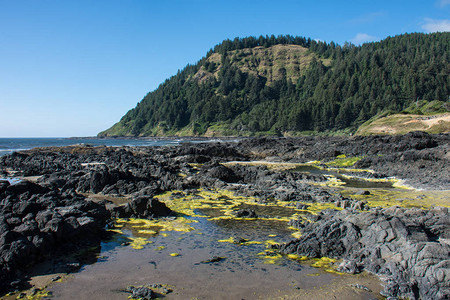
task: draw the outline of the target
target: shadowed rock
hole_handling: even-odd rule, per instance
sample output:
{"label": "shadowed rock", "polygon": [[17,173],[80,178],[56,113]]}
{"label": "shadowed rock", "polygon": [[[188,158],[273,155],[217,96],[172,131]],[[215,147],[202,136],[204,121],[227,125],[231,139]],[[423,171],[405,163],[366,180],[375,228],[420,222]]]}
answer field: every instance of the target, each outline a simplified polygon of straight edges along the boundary
{"label": "shadowed rock", "polygon": [[64,249],[64,253],[77,250],[84,245],[99,243],[104,233],[104,227],[109,216],[104,206],[86,200],[84,196],[76,194],[64,193],[46,188],[34,183],[23,181],[17,184],[10,185],[0,193],[0,291],[6,290],[12,281],[17,281],[17,275],[31,266],[50,257],[60,249]]}
{"label": "shadowed rock", "polygon": [[231,213],[236,217],[241,218],[258,218],[258,216],[255,212],[254,210],[250,209],[241,209]]}
{"label": "shadowed rock", "polygon": [[122,206],[112,208],[111,213],[113,217],[120,218],[140,218],[149,219],[159,217],[165,217],[169,216],[173,212],[165,204],[157,199],[150,197],[145,196],[141,196],[134,199],[130,202]]}

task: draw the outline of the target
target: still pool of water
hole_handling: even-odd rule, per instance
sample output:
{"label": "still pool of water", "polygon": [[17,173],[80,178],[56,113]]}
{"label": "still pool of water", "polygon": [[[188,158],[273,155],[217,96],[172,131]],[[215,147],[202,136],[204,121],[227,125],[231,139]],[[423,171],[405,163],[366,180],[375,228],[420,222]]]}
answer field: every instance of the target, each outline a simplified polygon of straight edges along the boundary
{"label": "still pool of water", "polygon": [[[197,203],[203,209],[194,209],[192,215],[185,215],[167,225],[172,229],[156,226],[146,226],[147,231],[141,231],[146,223],[139,224],[139,220],[123,221],[120,231],[114,235],[112,239],[102,243],[102,250],[96,263],[86,265],[78,272],[71,275],[60,283],[55,283],[48,289],[56,299],[125,299],[130,295],[123,291],[130,285],[138,286],[148,284],[166,284],[174,291],[164,297],[170,299],[311,299],[308,293],[316,294],[341,285],[348,289],[345,297],[349,299],[373,299],[377,294],[350,289],[350,283],[362,282],[371,285],[375,291],[380,286],[378,280],[368,275],[357,277],[328,272],[323,268],[317,268],[310,266],[313,261],[301,262],[278,254],[270,248],[270,244],[289,241],[294,230],[290,229],[286,222],[278,219],[299,212],[293,207],[267,207],[229,201],[227,206],[218,208],[216,199],[206,205],[209,199],[205,199],[201,204]],[[225,212],[230,209],[253,208],[260,213],[267,212],[268,218],[258,219],[240,219],[231,217]],[[207,262],[215,257],[217,262]],[[325,293],[322,299],[328,299]],[[201,200],[191,200],[192,203]]]}
{"label": "still pool of water", "polygon": [[336,177],[339,180],[343,182],[346,187],[351,188],[361,188],[365,189],[374,188],[382,188],[384,189],[389,188],[393,188],[393,182],[388,180],[381,180],[373,181],[367,180],[363,178],[359,178],[354,176],[342,176],[346,174],[345,170],[336,171],[331,169],[323,169],[313,165],[302,165],[294,168],[292,171],[297,172],[306,172],[314,174],[329,175]]}

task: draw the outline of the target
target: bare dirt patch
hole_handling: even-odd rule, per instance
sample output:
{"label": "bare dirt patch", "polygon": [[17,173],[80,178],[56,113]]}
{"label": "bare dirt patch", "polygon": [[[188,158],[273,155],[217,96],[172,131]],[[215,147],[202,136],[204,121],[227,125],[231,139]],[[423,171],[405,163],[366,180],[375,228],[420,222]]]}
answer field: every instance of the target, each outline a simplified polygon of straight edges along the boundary
{"label": "bare dirt patch", "polygon": [[450,113],[428,116],[418,115],[405,115],[397,114],[381,118],[367,125],[361,126],[357,133],[359,135],[382,134],[404,134],[413,131],[425,131],[431,133],[446,133],[450,132]]}

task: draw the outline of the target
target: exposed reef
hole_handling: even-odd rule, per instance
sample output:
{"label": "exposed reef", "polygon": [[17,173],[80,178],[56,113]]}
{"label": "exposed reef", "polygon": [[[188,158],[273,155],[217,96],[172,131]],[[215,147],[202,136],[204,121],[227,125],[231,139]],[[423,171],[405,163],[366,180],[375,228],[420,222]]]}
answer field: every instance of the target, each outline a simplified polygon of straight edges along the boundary
{"label": "exposed reef", "polygon": [[[450,177],[449,135],[430,135],[419,131],[402,136],[274,138],[244,139],[238,142],[208,143],[185,143],[178,146],[158,147],[92,147],[85,145],[31,150],[0,157],[0,171],[5,177],[32,178],[35,182],[25,180],[15,183],[0,179],[0,290],[16,289],[28,267],[58,252],[67,253],[78,247],[98,244],[106,235],[105,227],[132,225],[137,232],[152,234],[171,226],[184,231],[192,230],[185,216],[196,216],[198,210],[219,209],[222,213],[208,219],[223,222],[233,219],[275,220],[288,223],[298,229],[293,240],[285,244],[266,241],[271,249],[261,254],[268,263],[275,261],[283,254],[303,259],[318,259],[328,265],[343,259],[337,271],[355,273],[365,270],[378,275],[386,282],[383,295],[416,299],[448,299],[450,292],[450,245],[449,199]],[[437,199],[413,191],[392,189],[399,178],[412,187],[440,190],[443,196]],[[222,241],[247,245],[261,242],[232,237]],[[93,194],[125,199],[120,203],[108,200],[97,201]],[[138,238],[128,243],[140,250],[147,241]],[[270,214],[272,210],[283,216],[275,218]],[[258,207],[265,207],[264,213],[258,212]]]}
{"label": "exposed reef", "polygon": [[21,273],[29,267],[54,255],[57,251],[68,254],[75,251],[82,246],[98,246],[103,236],[105,223],[109,218],[109,214],[103,205],[88,201],[81,195],[72,190],[63,191],[53,190],[25,180],[11,186],[7,181],[1,181],[0,190],[0,290],[4,290],[10,285],[17,288],[20,284]]}
{"label": "exposed reef", "polygon": [[304,233],[300,238],[285,244],[272,246],[287,254],[295,254],[314,258],[327,257],[345,259],[340,265],[338,271],[355,274],[365,270],[378,275],[385,281],[384,296],[407,297],[411,299],[446,299],[450,294],[450,238],[450,221],[448,208],[439,207],[427,211],[415,208],[409,209],[398,207],[372,209],[364,213],[352,210],[332,211],[323,211],[314,218],[314,222],[290,222]]}

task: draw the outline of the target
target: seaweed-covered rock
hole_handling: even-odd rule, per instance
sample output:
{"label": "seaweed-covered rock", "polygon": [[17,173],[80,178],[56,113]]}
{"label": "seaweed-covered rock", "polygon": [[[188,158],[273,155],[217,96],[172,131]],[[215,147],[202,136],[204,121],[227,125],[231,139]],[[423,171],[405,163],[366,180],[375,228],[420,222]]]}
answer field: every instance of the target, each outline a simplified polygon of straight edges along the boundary
{"label": "seaweed-covered rock", "polygon": [[333,203],[344,210],[340,212],[329,211],[308,217],[310,221],[294,220],[289,223],[303,231],[302,237],[283,246],[282,251],[296,251],[313,256],[331,256],[345,258],[340,269],[353,273],[366,269],[386,278],[385,294],[438,299],[448,295],[448,245],[445,241],[450,239],[448,213],[435,208],[431,211],[398,209],[370,210],[364,202],[344,198],[334,191],[314,186],[310,182],[324,182],[328,179],[319,172],[306,173],[293,170],[281,171],[262,165],[253,166],[222,163],[232,161],[250,161],[263,160],[304,163],[313,160],[332,161],[338,153],[360,158],[352,168],[368,168],[376,172],[354,172],[349,174],[372,178],[396,176],[406,180],[412,186],[450,190],[450,173],[442,171],[450,169],[450,134],[430,135],[419,131],[397,136],[269,138],[243,139],[239,142],[219,143],[185,143],[176,147],[93,147],[82,145],[37,149],[0,157],[0,173],[8,175],[11,169],[18,176],[41,176],[37,183],[24,182],[13,184],[0,179],[0,255],[1,259],[0,285],[14,278],[12,274],[41,259],[61,245],[67,245],[74,241],[94,241],[100,238],[104,221],[110,217],[102,204],[92,204],[77,193],[96,193],[134,196],[133,201],[125,206],[111,209],[112,216],[149,218],[167,215],[171,212],[152,196],[164,191],[196,189],[200,187],[208,189],[228,189],[240,195],[252,197],[261,204],[274,202],[280,200],[289,202],[288,206],[306,209],[313,203]]}
{"label": "seaweed-covered rock", "polygon": [[131,286],[127,287],[127,293],[128,291],[131,295],[131,298],[134,299],[138,299],[147,300],[154,299],[156,298],[156,294],[153,291],[153,290],[147,287],[143,286],[144,287],[138,287]]}

